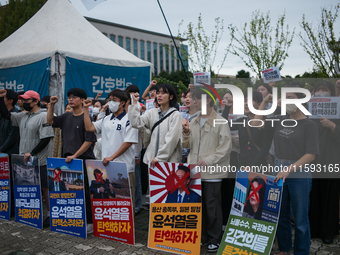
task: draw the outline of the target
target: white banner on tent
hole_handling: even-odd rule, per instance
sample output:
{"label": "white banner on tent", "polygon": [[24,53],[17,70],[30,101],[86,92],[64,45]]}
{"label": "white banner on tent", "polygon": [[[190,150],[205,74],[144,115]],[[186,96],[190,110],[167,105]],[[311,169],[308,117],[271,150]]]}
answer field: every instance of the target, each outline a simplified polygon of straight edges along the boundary
{"label": "white banner on tent", "polygon": [[107,0],[81,0],[84,5],[89,12],[91,10],[99,4]]}

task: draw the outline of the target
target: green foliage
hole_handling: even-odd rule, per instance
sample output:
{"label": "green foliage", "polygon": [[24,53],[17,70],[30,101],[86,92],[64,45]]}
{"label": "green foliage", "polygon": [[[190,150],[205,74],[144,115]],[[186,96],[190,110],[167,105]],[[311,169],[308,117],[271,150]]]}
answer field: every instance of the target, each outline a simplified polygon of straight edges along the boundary
{"label": "green foliage", "polygon": [[240,30],[231,24],[228,27],[231,37],[236,43],[231,46],[231,53],[241,58],[245,65],[258,75],[258,77],[261,77],[261,71],[268,68],[278,66],[281,71],[285,60],[288,56],[288,50],[291,45],[294,36],[295,30],[294,28],[292,33],[289,30],[289,25],[285,26],[285,13],[278,18],[275,29],[271,25],[271,20],[269,16],[270,11],[265,15],[257,9],[252,15],[250,23],[245,23],[242,30]]}
{"label": "green foliage", "polygon": [[[169,83],[170,84],[175,88],[176,92],[176,94],[180,94],[188,89],[187,85],[184,84],[184,82],[187,83],[184,72],[182,71],[176,71],[169,74],[164,71],[163,71],[158,75],[160,76],[153,76],[152,79],[157,81],[157,84]],[[181,79],[184,75],[184,79],[182,81]],[[182,75],[178,73],[183,73]],[[174,77],[176,78],[177,76],[177,79],[174,79]]]}
{"label": "green foliage", "polygon": [[340,43],[340,34],[336,35],[335,28],[340,26],[339,22],[337,23],[338,14],[340,7],[340,3],[334,7],[331,7],[329,11],[325,8],[322,8],[321,13],[321,19],[316,29],[312,27],[312,23],[308,23],[304,14],[300,26],[304,30],[306,37],[303,36],[301,31],[299,35],[302,41],[301,45],[302,45],[305,51],[310,57],[313,62],[316,69],[317,69],[327,77],[339,77],[340,73],[337,73],[335,68],[336,62],[339,63]]}
{"label": "green foliage", "polygon": [[47,0],[9,0],[8,4],[4,6],[0,6],[0,41],[2,41],[14,32],[33,16],[43,5]]}
{"label": "green foliage", "polygon": [[250,73],[245,71],[246,70],[241,69],[243,70],[238,71],[236,75],[236,78],[250,78]]}
{"label": "green foliage", "polygon": [[[190,64],[191,69],[194,73],[196,71],[211,72],[216,58],[217,52],[218,47],[223,34],[224,29],[223,20],[219,17],[215,19],[215,31],[211,32],[211,36],[206,35],[205,29],[203,27],[203,23],[201,14],[199,14],[198,21],[196,27],[191,21],[187,26],[187,30],[181,33],[180,28],[183,23],[183,20],[179,25],[178,37],[183,37],[187,39],[188,47],[188,57]],[[227,50],[223,57],[223,59],[217,67],[216,75],[218,74],[224,63],[228,54],[228,50]],[[230,43],[227,49],[230,47],[231,43]]]}

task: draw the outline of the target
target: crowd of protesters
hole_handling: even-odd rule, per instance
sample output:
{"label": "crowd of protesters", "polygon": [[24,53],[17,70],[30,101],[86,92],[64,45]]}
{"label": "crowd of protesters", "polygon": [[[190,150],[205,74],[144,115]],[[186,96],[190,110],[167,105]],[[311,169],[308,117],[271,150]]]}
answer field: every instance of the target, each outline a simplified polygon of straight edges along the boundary
{"label": "crowd of protesters", "polygon": [[[140,98],[141,90],[135,85],[130,85],[125,91],[117,89],[111,91],[105,100],[99,100],[101,93],[93,100],[88,99],[85,90],[78,88],[71,88],[67,93],[68,103],[65,107],[65,113],[58,116],[54,115],[54,107],[58,100],[56,96],[45,96],[41,98],[37,92],[30,90],[25,92],[17,93],[9,89],[0,90],[0,153],[24,155],[26,162],[32,155],[39,158],[42,191],[48,209],[48,180],[46,162],[46,157],[62,157],[69,163],[74,159],[99,159],[105,167],[110,161],[126,163],[129,179],[135,216],[139,214],[142,208],[142,195],[148,192],[148,163],[152,168],[159,162],[185,163],[194,164],[201,167],[214,166],[234,166],[249,171],[253,165],[259,167],[270,164],[283,167],[287,170],[274,173],[276,181],[283,179],[283,193],[277,232],[280,255],[286,254],[294,249],[294,254],[309,254],[311,237],[322,238],[324,243],[332,243],[334,236],[339,235],[339,200],[340,178],[327,179],[313,178],[308,168],[310,164],[340,164],[340,119],[310,119],[294,104],[287,104],[287,115],[281,115],[279,98],[277,110],[270,116],[262,116],[252,113],[249,109],[266,110],[272,107],[272,90],[276,83],[260,84],[256,91],[244,98],[244,115],[233,115],[233,94],[228,90],[223,96],[221,114],[217,113],[214,100],[206,89],[191,85],[178,96],[172,84],[162,84],[152,81]],[[217,252],[230,211],[236,176],[226,172],[202,173],[202,245],[208,245],[208,252]],[[328,81],[321,82],[310,91],[313,97],[329,97],[340,96],[340,79],[335,85]],[[87,212],[88,233],[93,232],[89,186],[85,185],[85,200]],[[247,123],[244,125],[217,125],[213,122],[217,119],[231,119],[236,123]],[[247,217],[254,218],[258,214],[257,207],[248,205]],[[269,120],[274,117],[281,120],[271,125],[266,120],[261,128],[253,127],[265,118]],[[295,121],[297,125],[288,129],[279,124],[282,120]],[[286,93],[287,99],[297,99],[306,97],[303,93]],[[207,95],[204,114],[201,110],[202,95]],[[49,210],[43,226],[50,226]],[[292,82],[288,87],[304,87],[298,82]],[[292,243],[292,227],[295,227],[294,248]],[[179,106],[185,106],[186,111],[184,115],[179,111]],[[84,171],[84,183],[88,183],[87,171]],[[303,173],[293,172],[298,168],[304,169]],[[247,125],[251,119],[253,126]]]}

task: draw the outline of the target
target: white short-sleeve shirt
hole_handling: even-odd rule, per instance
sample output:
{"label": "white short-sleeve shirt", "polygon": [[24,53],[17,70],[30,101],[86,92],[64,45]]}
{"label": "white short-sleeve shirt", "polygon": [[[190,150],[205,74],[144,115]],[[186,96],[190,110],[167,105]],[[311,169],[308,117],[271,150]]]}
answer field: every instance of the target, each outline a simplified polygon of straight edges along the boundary
{"label": "white short-sleeve shirt", "polygon": [[[128,121],[128,116],[125,111],[116,117],[113,114],[113,113],[100,120],[95,122],[94,125],[96,129],[96,134],[102,134],[102,159],[112,156],[122,145],[125,142],[134,143],[134,144],[138,143],[138,130],[132,127],[129,120]],[[134,145],[132,145],[127,151],[113,161],[126,163],[128,172],[135,172],[135,156]]]}

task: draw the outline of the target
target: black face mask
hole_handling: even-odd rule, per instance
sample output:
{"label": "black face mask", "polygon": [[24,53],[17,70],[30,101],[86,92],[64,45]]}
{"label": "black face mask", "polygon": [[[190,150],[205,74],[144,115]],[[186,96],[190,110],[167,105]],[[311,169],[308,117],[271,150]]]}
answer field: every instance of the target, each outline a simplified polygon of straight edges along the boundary
{"label": "black face mask", "polygon": [[45,104],[41,104],[40,107],[42,109],[46,109],[47,107],[47,105]]}
{"label": "black face mask", "polygon": [[31,111],[33,107],[30,106],[30,103],[23,103],[23,108],[27,111]]}

